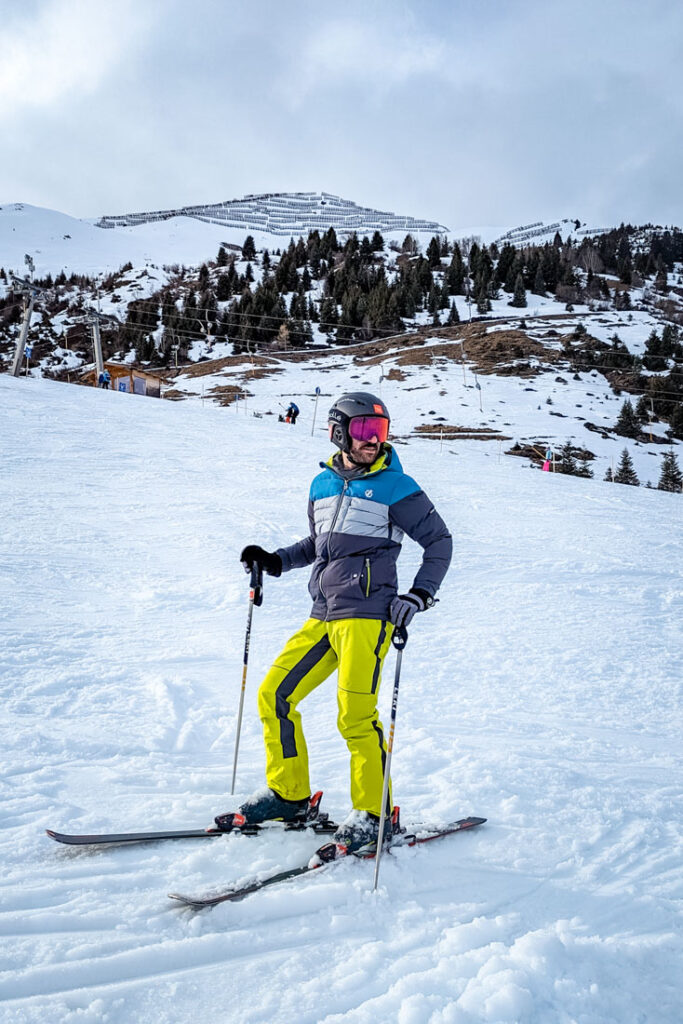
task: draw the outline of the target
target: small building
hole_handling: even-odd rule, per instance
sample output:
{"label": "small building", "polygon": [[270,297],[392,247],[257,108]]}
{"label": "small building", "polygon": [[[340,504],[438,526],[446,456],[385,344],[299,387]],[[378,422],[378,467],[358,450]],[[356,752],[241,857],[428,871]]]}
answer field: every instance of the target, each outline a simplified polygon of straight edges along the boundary
{"label": "small building", "polygon": [[[111,378],[110,390],[131,393],[153,397],[161,398],[161,387],[164,377],[160,374],[127,364],[107,362],[104,365]],[[84,373],[83,382],[96,387],[98,383],[98,374],[94,368]]]}

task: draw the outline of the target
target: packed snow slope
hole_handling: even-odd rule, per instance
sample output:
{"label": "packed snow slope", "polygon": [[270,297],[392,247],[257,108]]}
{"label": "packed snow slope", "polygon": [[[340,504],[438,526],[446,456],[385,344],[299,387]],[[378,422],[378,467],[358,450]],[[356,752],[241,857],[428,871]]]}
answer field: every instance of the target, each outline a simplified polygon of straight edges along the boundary
{"label": "packed snow slope", "polygon": [[[378,894],[371,894],[372,864],[350,861],[204,914],[174,908],[166,893],[203,891],[296,865],[310,856],[317,840],[305,835],[239,837],[78,851],[51,843],[43,830],[87,831],[203,826],[263,783],[263,758],[255,702],[258,680],[309,609],[305,571],[266,581],[264,605],[255,611],[236,799],[228,796],[248,600],[238,552],[249,540],[272,548],[305,535],[307,483],[329,452],[324,436],[206,404],[165,402],[7,375],[0,377],[1,499],[0,652],[2,772],[0,1021],[175,1024],[199,1020],[357,1024],[680,1022],[683,868],[680,692],[683,642],[681,495],[521,470],[471,452],[457,457],[417,438],[400,447],[401,460],[431,496],[455,536],[455,558],[436,607],[415,620],[404,657],[394,758],[394,791],[405,821],[443,822],[472,813],[489,818],[482,828],[422,848],[397,850],[383,860]],[[347,752],[335,729],[334,679],[311,695],[303,709],[315,786],[325,789],[324,806],[339,819],[349,808]],[[409,587],[421,550],[406,542],[400,580]],[[395,660],[389,656],[380,702],[386,723]],[[387,404],[400,382],[384,382]]]}

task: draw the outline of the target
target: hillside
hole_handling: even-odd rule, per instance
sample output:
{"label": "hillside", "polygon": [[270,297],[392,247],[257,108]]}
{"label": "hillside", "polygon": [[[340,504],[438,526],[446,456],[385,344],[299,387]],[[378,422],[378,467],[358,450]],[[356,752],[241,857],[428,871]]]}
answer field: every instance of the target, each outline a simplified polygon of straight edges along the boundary
{"label": "hillside", "polygon": [[[89,311],[97,308],[110,319],[101,327],[104,359],[156,370],[165,381],[163,396],[177,400],[197,397],[226,406],[244,397],[255,414],[267,415],[298,394],[306,408],[315,393],[311,373],[340,387],[374,373],[410,382],[413,366],[431,365],[430,387],[420,383],[410,427],[461,445],[468,433],[498,444],[497,457],[511,452],[522,465],[541,464],[549,447],[567,472],[614,474],[627,447],[641,484],[658,482],[663,453],[683,441],[683,231],[626,225],[594,235],[577,220],[499,229],[486,245],[479,235],[385,238],[377,227],[371,236],[313,230],[286,245],[273,234],[274,249],[240,233],[241,243],[211,240],[218,228],[198,208],[134,215],[128,227],[97,228],[85,222],[63,223],[28,208],[5,208],[0,219],[41,260],[55,260],[58,231],[69,225],[60,242],[83,254],[83,263],[103,258],[105,242],[117,245],[155,235],[168,260],[162,264],[130,261],[105,274],[49,273],[35,279],[36,309],[30,331],[30,374],[76,383],[94,363]],[[0,359],[9,368],[21,327],[23,298],[4,269],[6,297],[0,300]],[[195,266],[169,262],[193,237],[195,244],[218,246],[212,257]],[[249,217],[269,203],[275,208],[283,197],[248,197]],[[281,216],[304,218],[290,196]],[[631,421],[623,429],[622,416],[628,399]],[[183,228],[177,246],[173,240],[176,221]],[[305,200],[321,213],[320,199]]]}
{"label": "hillside", "polygon": [[[196,917],[173,908],[165,893],[180,889],[202,890],[267,874],[307,858],[317,841],[304,835],[217,840],[75,852],[49,842],[43,831],[204,825],[227,808],[248,599],[238,551],[249,540],[273,548],[305,534],[307,485],[330,447],[321,431],[310,437],[312,397],[297,428],[198,401],[172,403],[76,387],[44,379],[0,377],[0,431],[4,440],[0,687],[0,738],[4,752],[4,827],[0,834],[2,924],[7,941],[0,981],[0,1021],[179,1024],[206,1016],[228,1021],[316,1024],[516,1023],[675,1024],[680,1017],[682,797],[680,678],[683,641],[680,496],[520,470],[514,459],[499,461],[478,441],[457,448],[411,435],[425,389],[454,386],[437,363],[395,366],[409,375],[382,379],[405,469],[417,477],[454,532],[455,557],[436,607],[414,621],[403,663],[393,775],[404,820],[446,821],[473,812],[489,819],[479,832],[385,857],[377,896],[370,894],[371,866],[352,862]],[[309,614],[305,571],[266,581],[264,606],[255,611],[236,800],[262,784],[262,750],[254,698],[259,680],[289,633]],[[305,702],[304,713],[315,783],[325,790],[325,807],[338,818],[348,810],[347,752],[336,732],[334,690],[323,686]],[[305,363],[298,371],[332,393],[341,379]],[[400,581],[409,586],[421,552],[406,541]],[[394,666],[391,654],[379,703],[386,722]],[[378,385],[376,363],[357,382]]]}

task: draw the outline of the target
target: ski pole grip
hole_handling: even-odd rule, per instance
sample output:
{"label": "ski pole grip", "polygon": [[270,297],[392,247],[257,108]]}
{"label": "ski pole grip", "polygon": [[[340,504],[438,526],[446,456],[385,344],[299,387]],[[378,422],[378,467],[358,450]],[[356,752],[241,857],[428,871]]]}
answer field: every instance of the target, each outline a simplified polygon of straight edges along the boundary
{"label": "ski pole grip", "polygon": [[262,605],[263,597],[263,568],[259,563],[254,562],[251,569],[250,584],[250,588],[253,593],[253,604],[258,607]]}
{"label": "ski pole grip", "polygon": [[392,644],[401,652],[406,645],[408,638],[408,633],[406,627],[402,626],[395,626],[392,636]]}

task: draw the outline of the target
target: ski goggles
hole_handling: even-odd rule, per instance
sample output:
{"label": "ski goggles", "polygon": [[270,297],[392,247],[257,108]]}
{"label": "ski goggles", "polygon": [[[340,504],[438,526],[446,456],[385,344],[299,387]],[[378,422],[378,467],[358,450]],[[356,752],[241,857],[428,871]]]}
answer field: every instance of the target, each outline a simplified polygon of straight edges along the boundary
{"label": "ski goggles", "polygon": [[350,419],[348,428],[350,437],[355,440],[368,442],[375,441],[382,443],[387,441],[389,429],[389,420],[381,416],[358,416]]}

